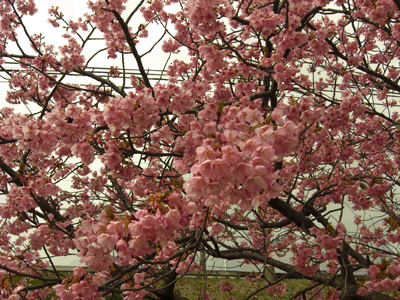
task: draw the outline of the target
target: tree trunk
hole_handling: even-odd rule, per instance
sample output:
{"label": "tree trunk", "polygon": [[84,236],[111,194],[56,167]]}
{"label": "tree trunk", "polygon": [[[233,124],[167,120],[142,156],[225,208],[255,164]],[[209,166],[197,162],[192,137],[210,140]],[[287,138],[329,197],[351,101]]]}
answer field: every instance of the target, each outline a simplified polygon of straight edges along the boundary
{"label": "tree trunk", "polygon": [[172,271],[171,270],[169,266],[164,266],[162,269],[164,274],[166,274],[166,275],[163,279],[165,287],[160,289],[156,294],[155,292],[156,298],[158,300],[191,300],[187,298],[180,295],[175,292],[174,292],[176,281],[177,273],[176,273]]}

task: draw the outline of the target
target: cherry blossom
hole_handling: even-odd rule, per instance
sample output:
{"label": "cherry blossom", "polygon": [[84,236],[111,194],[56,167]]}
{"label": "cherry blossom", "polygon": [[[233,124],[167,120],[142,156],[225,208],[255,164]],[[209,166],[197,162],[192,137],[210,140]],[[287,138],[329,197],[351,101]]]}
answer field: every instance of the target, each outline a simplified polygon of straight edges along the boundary
{"label": "cherry blossom", "polygon": [[[62,299],[107,299],[119,294],[125,299],[170,299],[177,297],[174,283],[188,273],[200,271],[198,252],[217,259],[236,260],[256,266],[260,270],[269,265],[292,276],[310,280],[315,286],[298,294],[314,299],[399,299],[400,275],[399,259],[400,225],[398,200],[400,136],[397,103],[399,67],[399,31],[400,3],[390,0],[344,2],[340,0],[291,1],[163,0],[144,1],[110,0],[87,1],[87,10],[71,20],[62,7],[51,7],[46,19],[63,40],[60,46],[54,47],[44,28],[32,28],[27,22],[40,17],[37,0],[0,2],[0,73],[8,85],[0,117],[0,192],[2,196],[0,243],[0,299],[43,299],[50,294]],[[53,257],[76,255],[82,264],[67,275],[56,271]],[[287,292],[284,283],[269,282],[259,273],[252,281],[263,283],[267,292],[279,298]],[[161,75],[153,76],[151,61],[160,62]],[[224,279],[220,290],[230,293],[234,286]],[[357,280],[356,271],[368,275],[364,281]],[[213,297],[205,288],[201,297],[208,300]],[[328,293],[321,292],[324,286],[331,286]],[[32,280],[42,280],[45,284],[32,284]]]}

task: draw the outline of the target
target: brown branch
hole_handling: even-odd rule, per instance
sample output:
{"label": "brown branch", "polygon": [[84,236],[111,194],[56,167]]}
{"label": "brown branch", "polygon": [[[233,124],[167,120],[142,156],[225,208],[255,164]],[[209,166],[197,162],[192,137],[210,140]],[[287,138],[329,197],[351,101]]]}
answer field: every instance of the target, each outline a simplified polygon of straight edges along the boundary
{"label": "brown branch", "polygon": [[129,30],[127,25],[124,21],[121,16],[117,11],[113,10],[112,12],[116,18],[120,25],[124,33],[127,42],[137,63],[142,77],[145,84],[148,88],[152,89],[152,87],[146,72],[143,65],[140,55],[139,55],[134,41],[130,35]]}
{"label": "brown branch", "polygon": [[302,213],[297,211],[289,205],[289,204],[278,198],[274,198],[269,201],[269,206],[273,208],[279,212],[294,223],[299,227],[305,229],[303,230],[308,231],[310,228],[314,227],[314,223]]}
{"label": "brown branch", "polygon": [[[9,268],[4,265],[0,265],[0,269],[7,271],[9,273],[26,278],[29,278],[36,279],[48,282],[56,282],[60,283],[63,281],[60,279],[50,278],[45,278],[41,276],[38,276],[30,274],[20,272]],[[36,270],[35,272],[37,273]]]}
{"label": "brown branch", "polygon": [[17,139],[7,139],[0,137],[0,144],[3,144],[14,143],[18,141]]}
{"label": "brown branch", "polygon": [[305,14],[301,20],[301,26],[298,27],[294,30],[297,31],[301,31],[304,27],[309,21],[309,20],[317,14],[322,8],[321,6],[316,6],[318,7],[314,7]]}
{"label": "brown branch", "polygon": [[395,3],[399,10],[400,10],[400,1],[398,0],[393,0],[394,4]]}
{"label": "brown branch", "polygon": [[[225,251],[221,251],[219,257],[230,260],[241,259],[246,259],[268,264],[281,270],[291,274],[297,277],[307,279],[331,286],[332,287],[340,289],[347,291],[357,291],[358,285],[347,288],[345,285],[345,281],[341,278],[336,276],[332,276],[328,274],[318,271],[313,275],[305,275],[298,271],[293,265],[282,262],[264,255],[258,253],[242,251],[238,252],[233,252],[230,250]],[[371,292],[364,296],[358,296],[358,300],[395,300],[394,298],[388,295],[377,292]],[[348,300],[357,299],[353,297],[356,295],[348,293],[344,296],[350,296],[347,298],[342,298],[340,299]]]}
{"label": "brown branch", "polygon": [[[360,66],[355,66],[355,68],[376,78],[380,79],[388,85],[390,86],[390,88],[396,91],[400,92],[400,86],[385,76],[377,72],[367,68],[364,66],[358,65]],[[337,47],[333,42],[333,41],[327,38],[325,38],[325,40],[329,45],[334,53],[330,53],[333,54],[345,61],[348,62],[349,58],[342,53],[340,51]],[[310,29],[316,31],[316,27],[315,27],[308,22],[307,25]]]}
{"label": "brown branch", "polygon": [[17,172],[12,169],[9,165],[5,163],[2,157],[0,157],[0,167],[4,173],[8,174],[12,179],[12,182],[16,183],[19,186],[23,186],[23,183]]}
{"label": "brown branch", "polygon": [[[281,228],[288,225],[292,223],[292,221],[288,219],[286,219],[281,221],[272,223],[265,222],[261,222],[260,224],[260,228]],[[248,226],[246,226],[235,224],[231,222],[214,217],[213,219],[218,222],[227,226],[233,229],[240,230],[249,230]]]}
{"label": "brown branch", "polygon": [[244,25],[249,25],[250,23],[250,21],[243,19],[237,16],[233,16],[232,19],[233,20],[234,20]]}
{"label": "brown branch", "polygon": [[[52,279],[52,280],[46,283],[36,285],[28,286],[24,287],[21,291],[28,291],[42,289],[46,287],[53,286],[62,282],[61,278],[60,280],[56,279]],[[40,280],[43,280],[43,278],[40,278]]]}
{"label": "brown branch", "polygon": [[[136,210],[134,209],[132,204],[127,197],[122,189],[122,188],[118,183],[116,179],[110,175],[108,175],[108,177],[116,191],[119,197],[122,201],[126,208],[128,210],[131,212],[135,212]],[[106,172],[110,171],[110,170],[107,166],[106,168]]]}
{"label": "brown branch", "polygon": [[259,262],[268,264],[293,275],[300,278],[304,278],[316,281],[324,284],[325,283],[329,282],[332,287],[342,288],[344,285],[343,279],[339,278],[334,278],[331,276],[322,272],[318,271],[313,275],[305,275],[298,271],[297,268],[292,265],[258,253],[242,251],[238,252],[233,252],[230,250],[220,251],[220,258],[231,260],[240,259],[246,259]]}
{"label": "brown branch", "polygon": [[[63,222],[67,221],[67,218],[61,215],[59,211],[52,207],[44,197],[37,196],[32,193],[31,192],[31,196],[43,212],[49,213],[53,215],[55,220]],[[0,169],[11,177],[13,182],[18,186],[21,187],[24,185],[20,176],[17,172],[12,169],[9,165],[5,163],[2,157],[0,157]],[[45,219],[62,231],[67,234],[67,232],[53,223],[46,215]],[[73,227],[71,224],[66,227],[70,234],[73,230]]]}
{"label": "brown branch", "polygon": [[271,97],[274,93],[274,92],[270,90],[268,91],[254,94],[250,96],[250,101],[251,101],[262,98],[267,97]]}
{"label": "brown branch", "polygon": [[[86,71],[77,67],[73,67],[72,70],[74,72],[91,78],[105,85],[106,86],[108,86],[123,97],[127,95],[124,90],[123,90],[117,86],[112,82],[109,80],[97,75],[92,72]],[[5,57],[15,59],[29,59],[33,60],[37,56],[29,55],[9,54],[5,53],[0,53],[0,57]],[[42,72],[39,70],[35,68],[35,70],[46,76],[47,76],[47,74]],[[59,61],[55,64],[58,66],[62,66],[62,65]],[[29,66],[33,68],[35,67],[33,66],[25,63],[25,65]],[[91,92],[95,93],[95,91],[87,90]],[[59,70],[60,74],[65,74],[60,71]],[[77,89],[83,90],[85,89],[76,88]],[[57,82],[53,80],[53,83],[54,81],[57,85]],[[74,88],[75,90],[75,87],[70,87]]]}

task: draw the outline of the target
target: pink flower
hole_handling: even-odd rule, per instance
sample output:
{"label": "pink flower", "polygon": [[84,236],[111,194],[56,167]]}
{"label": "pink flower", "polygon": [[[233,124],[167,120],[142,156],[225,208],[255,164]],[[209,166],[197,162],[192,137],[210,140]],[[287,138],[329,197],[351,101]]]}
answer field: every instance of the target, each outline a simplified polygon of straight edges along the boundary
{"label": "pink flower", "polygon": [[377,274],[381,271],[380,270],[376,265],[371,265],[367,271],[367,273],[372,277],[370,278],[375,279],[377,278]]}
{"label": "pink flower", "polygon": [[223,292],[228,292],[234,289],[234,285],[229,283],[228,281],[224,280],[221,281],[220,290]]}
{"label": "pink flower", "polygon": [[170,210],[165,216],[166,223],[167,223],[169,227],[173,229],[175,231],[177,231],[181,229],[181,225],[179,223],[181,219],[181,215],[179,211],[180,210],[174,209],[172,210]]}
{"label": "pink flower", "polygon": [[83,267],[79,266],[77,268],[76,266],[73,270],[73,273],[76,277],[81,278],[85,276],[86,275],[86,271]]}
{"label": "pink flower", "polygon": [[215,159],[212,163],[212,174],[217,178],[221,177],[230,173],[229,170],[230,163],[225,159]]}
{"label": "pink flower", "polygon": [[328,250],[332,250],[335,249],[340,246],[341,241],[341,237],[339,236],[334,238],[324,233],[323,232],[323,231],[315,227],[314,227],[310,229],[310,231],[311,233],[317,236],[317,238],[315,240],[316,243],[320,244],[320,245]]}
{"label": "pink flower", "polygon": [[243,183],[242,187],[250,192],[254,192],[264,190],[268,188],[267,184],[266,183],[263,179],[262,177],[258,176],[250,176],[252,177],[248,177]]}
{"label": "pink flower", "polygon": [[221,148],[222,156],[222,157],[225,161],[231,165],[235,165],[241,161],[241,154],[237,149],[232,146],[225,146]]}
{"label": "pink flower", "polygon": [[201,163],[207,160],[213,160],[217,158],[218,156],[218,154],[213,150],[211,146],[207,145],[203,145],[205,146],[198,147],[196,150],[197,156],[198,161]]}
{"label": "pink flower", "polygon": [[150,246],[146,239],[140,236],[134,236],[129,242],[129,248],[131,248],[133,252],[132,252],[134,256],[142,256],[146,254],[151,252],[153,250]]}
{"label": "pink flower", "polygon": [[102,246],[104,252],[108,253],[112,251],[114,249],[115,243],[115,239],[108,234],[102,233],[97,237],[97,241],[100,246]]}
{"label": "pink flower", "polygon": [[224,227],[219,223],[214,223],[212,226],[212,228],[210,232],[210,235],[215,236],[219,235],[220,233],[224,231]]}
{"label": "pink flower", "polygon": [[192,219],[190,222],[190,229],[193,230],[198,230],[203,226],[204,220],[203,214],[199,212],[195,212]]}
{"label": "pink flower", "polygon": [[185,182],[183,186],[186,191],[188,194],[195,193],[202,193],[202,191],[206,183],[202,177],[200,176],[194,176],[194,177]]}
{"label": "pink flower", "polygon": [[262,146],[260,147],[259,147],[252,153],[251,158],[259,157],[265,160],[266,162],[275,161],[277,157],[275,155],[275,151],[273,147],[269,146]]}
{"label": "pink flower", "polygon": [[386,270],[386,272],[391,274],[397,277],[400,273],[400,266],[398,265],[397,265],[391,264],[393,265],[388,266]]}
{"label": "pink flower", "polygon": [[254,167],[250,164],[242,162],[238,164],[237,165],[234,171],[236,185],[242,184],[246,178],[250,177],[251,176],[255,173]]}
{"label": "pink flower", "polygon": [[143,282],[145,277],[145,273],[144,273],[140,272],[142,273],[137,273],[134,275],[134,279],[136,284],[139,284]]}
{"label": "pink flower", "polygon": [[176,269],[176,273],[178,274],[182,274],[189,273],[194,271],[195,265],[192,263],[193,259],[193,255],[191,254],[183,261],[181,261]]}

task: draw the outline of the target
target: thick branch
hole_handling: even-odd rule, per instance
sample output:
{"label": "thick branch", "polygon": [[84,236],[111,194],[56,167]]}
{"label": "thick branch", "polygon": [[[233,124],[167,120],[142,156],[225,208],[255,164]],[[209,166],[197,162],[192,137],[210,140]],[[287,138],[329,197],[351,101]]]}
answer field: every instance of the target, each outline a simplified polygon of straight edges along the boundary
{"label": "thick branch", "polygon": [[7,139],[0,137],[0,144],[3,144],[14,143],[18,141],[17,139]]}
{"label": "thick branch", "polygon": [[302,213],[297,211],[288,204],[282,200],[278,198],[270,199],[269,206],[273,208],[279,212],[294,223],[299,227],[304,229],[307,231],[314,226],[313,222]]}
{"label": "thick branch", "polygon": [[234,20],[242,24],[243,25],[249,25],[250,23],[250,21],[243,19],[237,16],[233,16],[232,19],[233,20]]}
{"label": "thick branch", "polygon": [[399,10],[400,10],[400,1],[398,0],[393,0],[394,4],[395,3]]}
{"label": "thick branch", "polygon": [[[86,71],[77,67],[73,67],[72,70],[77,73],[91,78],[103,84],[112,88],[112,89],[123,97],[127,95],[124,91],[114,84],[114,83],[107,79],[97,75],[92,72]],[[5,53],[0,53],[0,57],[6,57],[16,59],[30,59],[32,60],[36,58],[36,56],[30,55],[9,54]],[[59,61],[55,64],[58,66],[62,66],[62,65]],[[46,74],[35,68],[36,70],[41,73],[47,76]],[[29,66],[34,68],[32,65],[25,63],[25,65]],[[94,91],[89,91],[94,93],[96,92]],[[60,74],[64,74],[62,73],[60,72]],[[85,89],[81,89],[79,90],[83,90]]]}
{"label": "thick branch", "polygon": [[0,157],[0,167],[4,173],[8,174],[12,179],[12,182],[16,183],[19,186],[23,186],[23,184],[21,178],[19,177],[17,172],[16,172],[9,166],[4,162],[3,158]]}
{"label": "thick branch", "polygon": [[231,260],[240,259],[247,259],[259,262],[268,264],[274,267],[291,274],[297,277],[304,278],[312,280],[319,282],[323,284],[329,283],[330,286],[340,288],[344,287],[344,281],[340,278],[329,275],[318,271],[312,276],[305,275],[298,271],[297,268],[290,264],[286,263],[280,261],[263,255],[258,253],[241,251],[243,252],[232,252],[229,250],[225,251],[220,251],[220,258]]}
{"label": "thick branch", "polygon": [[[318,271],[313,275],[305,275],[298,271],[294,266],[260,254],[259,253],[247,252],[243,251],[239,252],[232,252],[229,250],[225,251],[221,251],[219,257],[230,260],[241,259],[247,259],[260,262],[268,264],[274,267],[291,274],[297,277],[304,278],[311,280],[334,287],[340,289],[352,290],[356,291],[359,285],[354,285],[349,288],[345,287],[345,282],[343,279],[336,276],[332,276],[322,272]],[[360,296],[355,294],[351,294],[349,298],[345,298],[343,299],[350,300],[356,299],[361,300],[396,300],[388,295],[377,292],[371,292],[364,296]]]}
{"label": "thick branch", "polygon": [[[260,228],[281,228],[288,225],[292,223],[292,221],[288,219],[286,219],[278,222],[270,223],[264,222],[260,223]],[[240,230],[246,230],[250,229],[246,226],[235,224],[231,222],[217,218],[214,217],[214,220],[229,227],[233,229]]]}
{"label": "thick branch", "polygon": [[[361,65],[355,66],[355,68],[359,70],[376,78],[380,79],[384,82],[392,89],[396,91],[400,92],[400,86],[393,81],[391,80],[387,77],[373,70]],[[349,58],[342,53],[340,51],[331,39],[325,38],[325,40],[329,45],[332,48],[333,54],[345,61],[348,62]],[[307,26],[313,30],[316,31],[316,27],[307,22]]]}
{"label": "thick branch", "polygon": [[[35,201],[42,210],[44,212],[52,214],[54,216],[55,220],[63,222],[68,220],[67,219],[67,218],[61,215],[58,210],[51,206],[48,202],[44,197],[36,196],[35,195],[31,193],[31,195]],[[20,187],[24,185],[21,179],[19,174],[15,171],[8,165],[4,162],[4,161],[0,156],[0,169],[5,173],[9,175],[12,179],[12,181]],[[71,232],[73,231],[73,227],[74,226],[70,225],[66,227],[68,231]]]}
{"label": "thick branch", "polygon": [[[132,203],[129,200],[122,189],[122,188],[118,183],[116,179],[110,175],[108,177],[116,191],[119,197],[122,201],[126,208],[127,209],[132,212],[136,211],[135,210],[133,207]],[[108,167],[107,169],[106,167],[107,172],[109,171]]]}
{"label": "thick branch", "polygon": [[[62,280],[54,279],[54,280],[41,284],[29,286],[24,287],[21,291],[26,291],[42,289],[46,287],[53,286],[62,282]],[[42,280],[42,278],[39,279]]]}
{"label": "thick branch", "polygon": [[119,13],[115,11],[112,11],[112,12],[118,21],[123,31],[124,31],[125,37],[129,46],[130,47],[136,61],[142,77],[145,84],[147,88],[152,88],[146,72],[143,65],[140,55],[139,55],[134,41],[130,35],[128,27],[124,21]]}

